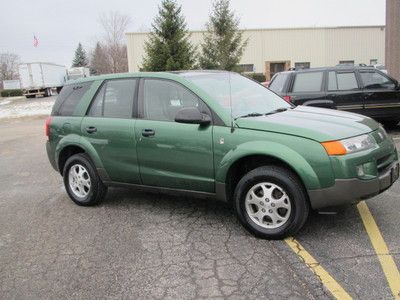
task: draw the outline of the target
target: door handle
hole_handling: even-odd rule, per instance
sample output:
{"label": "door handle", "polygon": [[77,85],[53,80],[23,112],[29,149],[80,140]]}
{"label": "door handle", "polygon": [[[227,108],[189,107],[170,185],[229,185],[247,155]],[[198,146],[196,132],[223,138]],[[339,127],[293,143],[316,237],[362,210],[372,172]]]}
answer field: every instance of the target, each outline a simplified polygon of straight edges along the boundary
{"label": "door handle", "polygon": [[93,126],[90,126],[86,128],[87,133],[91,134],[97,132],[97,128]]}
{"label": "door handle", "polygon": [[153,136],[155,135],[155,131],[152,129],[143,129],[142,132],[142,136],[147,137]]}

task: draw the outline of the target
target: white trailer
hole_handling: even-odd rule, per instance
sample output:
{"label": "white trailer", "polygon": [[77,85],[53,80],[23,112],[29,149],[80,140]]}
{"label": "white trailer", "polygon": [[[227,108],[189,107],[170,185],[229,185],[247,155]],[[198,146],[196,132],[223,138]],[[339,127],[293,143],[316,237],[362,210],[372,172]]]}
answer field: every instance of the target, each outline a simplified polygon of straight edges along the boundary
{"label": "white trailer", "polygon": [[90,72],[89,68],[85,67],[74,67],[67,70],[67,80],[73,80],[90,76]]}
{"label": "white trailer", "polygon": [[66,67],[64,66],[51,63],[38,62],[36,63],[25,63],[19,64],[19,74],[21,86],[24,95],[28,98],[32,98],[38,95],[42,95],[45,97],[52,95],[52,90],[55,89],[59,92],[64,84],[66,79]]}
{"label": "white trailer", "polygon": [[20,81],[18,80],[3,80],[3,89],[6,90],[21,89]]}

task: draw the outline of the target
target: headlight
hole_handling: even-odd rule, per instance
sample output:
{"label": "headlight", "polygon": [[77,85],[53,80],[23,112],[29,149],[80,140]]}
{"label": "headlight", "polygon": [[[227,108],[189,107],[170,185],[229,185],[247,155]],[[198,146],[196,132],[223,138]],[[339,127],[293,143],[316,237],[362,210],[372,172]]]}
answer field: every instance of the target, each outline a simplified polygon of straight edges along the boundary
{"label": "headlight", "polygon": [[381,137],[382,141],[388,138],[389,137],[386,131],[382,125],[380,125],[378,131],[378,135]]}
{"label": "headlight", "polygon": [[357,152],[365,150],[370,149],[376,146],[376,140],[367,134],[359,136],[355,137],[341,140],[337,141],[324,142],[322,144],[329,155],[343,155]]}

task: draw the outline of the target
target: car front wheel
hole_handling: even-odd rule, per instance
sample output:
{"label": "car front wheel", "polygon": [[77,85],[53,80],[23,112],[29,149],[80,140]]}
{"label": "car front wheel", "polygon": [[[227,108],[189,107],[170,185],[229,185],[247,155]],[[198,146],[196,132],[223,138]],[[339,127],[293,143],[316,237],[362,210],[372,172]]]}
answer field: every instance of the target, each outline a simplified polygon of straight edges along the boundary
{"label": "car front wheel", "polygon": [[65,188],[70,198],[77,204],[83,206],[90,206],[98,204],[104,197],[107,191],[107,187],[103,184],[91,162],[89,157],[85,154],[77,154],[70,157],[66,162],[63,171],[64,182]]}
{"label": "car front wheel", "polygon": [[304,224],[307,219],[309,211],[309,206],[306,193],[301,183],[295,174],[285,168],[274,166],[264,166],[253,170],[243,176],[237,185],[234,194],[235,210],[240,221],[249,232],[259,237],[267,239],[280,239],[295,234]]}

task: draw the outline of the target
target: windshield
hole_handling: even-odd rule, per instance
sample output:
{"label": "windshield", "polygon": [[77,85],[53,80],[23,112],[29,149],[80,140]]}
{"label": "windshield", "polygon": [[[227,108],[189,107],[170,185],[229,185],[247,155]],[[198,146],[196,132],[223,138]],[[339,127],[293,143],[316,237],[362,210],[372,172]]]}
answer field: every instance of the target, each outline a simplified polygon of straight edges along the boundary
{"label": "windshield", "polygon": [[289,108],[292,106],[265,87],[247,78],[236,73],[221,72],[211,73],[192,72],[194,73],[184,73],[183,76],[197,85],[211,96],[224,108],[230,113],[232,104],[232,115],[234,119],[241,116],[259,114],[266,114],[281,108]]}

